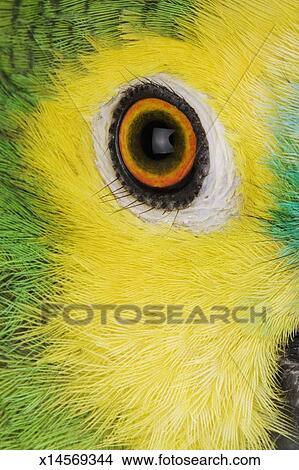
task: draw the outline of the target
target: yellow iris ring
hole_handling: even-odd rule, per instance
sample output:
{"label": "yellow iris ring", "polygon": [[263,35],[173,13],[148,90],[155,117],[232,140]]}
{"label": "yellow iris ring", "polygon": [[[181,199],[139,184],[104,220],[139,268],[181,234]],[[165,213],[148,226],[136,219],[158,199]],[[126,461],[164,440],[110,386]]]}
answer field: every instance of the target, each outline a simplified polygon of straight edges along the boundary
{"label": "yellow iris ring", "polygon": [[[132,105],[125,114],[120,126],[119,135],[119,146],[122,158],[125,165],[129,172],[139,181],[148,186],[159,188],[164,188],[173,186],[182,181],[189,173],[194,163],[196,152],[197,139],[190,121],[184,113],[175,106],[159,98],[146,98],[140,100]],[[166,111],[176,122],[183,131],[185,139],[185,146],[181,161],[174,169],[165,174],[157,174],[144,169],[138,165],[138,159],[131,154],[129,147],[129,136],[131,127],[135,119],[143,112]]]}

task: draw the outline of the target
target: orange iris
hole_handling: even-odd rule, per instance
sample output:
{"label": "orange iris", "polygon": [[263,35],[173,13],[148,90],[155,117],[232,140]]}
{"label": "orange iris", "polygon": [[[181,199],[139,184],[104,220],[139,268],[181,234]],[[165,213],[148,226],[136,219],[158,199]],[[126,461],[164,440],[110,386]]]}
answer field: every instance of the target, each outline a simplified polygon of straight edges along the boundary
{"label": "orange iris", "polygon": [[[197,139],[190,121],[184,113],[175,106],[164,100],[157,98],[144,98],[134,103],[126,112],[121,122],[118,136],[120,153],[124,164],[129,172],[140,182],[148,186],[155,188],[168,188],[176,185],[182,181],[189,173],[193,166],[196,157]],[[142,148],[142,131],[144,123],[148,123],[153,119],[165,122],[165,127],[170,127],[174,137],[173,151],[165,156],[163,155],[156,159],[148,157]]]}

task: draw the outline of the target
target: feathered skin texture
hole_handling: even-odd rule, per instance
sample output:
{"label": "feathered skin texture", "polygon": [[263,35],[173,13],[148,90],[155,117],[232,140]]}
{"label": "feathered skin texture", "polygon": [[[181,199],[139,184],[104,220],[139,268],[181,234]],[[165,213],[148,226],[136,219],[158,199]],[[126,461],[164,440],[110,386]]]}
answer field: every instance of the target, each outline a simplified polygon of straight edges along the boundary
{"label": "feathered skin texture", "polygon": [[[1,172],[1,342],[0,371],[1,413],[0,440],[2,448],[216,448],[274,448],[274,433],[293,435],[292,426],[284,411],[284,399],[277,380],[279,355],[298,327],[298,86],[296,72],[298,56],[298,27],[294,22],[296,7],[295,1],[168,1],[62,1],[1,1]],[[97,109],[117,92],[118,87],[134,78],[162,72],[175,76],[207,95],[209,103],[222,122],[234,154],[240,181],[240,216],[215,233],[197,235],[179,228],[144,223],[126,210],[117,212],[117,201],[103,203],[98,192],[104,186],[96,166],[90,124]],[[80,327],[66,324],[60,316],[43,326],[40,321],[40,304],[46,302],[75,303],[185,304],[187,313],[197,304],[207,311],[214,305],[252,305],[270,308],[266,322],[198,325],[100,325],[96,322]]]}

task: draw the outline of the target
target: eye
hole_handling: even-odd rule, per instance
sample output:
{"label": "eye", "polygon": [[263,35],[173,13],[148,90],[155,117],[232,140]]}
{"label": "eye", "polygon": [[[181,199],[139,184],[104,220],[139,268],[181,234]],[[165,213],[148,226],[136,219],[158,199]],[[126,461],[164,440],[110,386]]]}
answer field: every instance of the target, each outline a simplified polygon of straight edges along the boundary
{"label": "eye", "polygon": [[138,201],[143,202],[153,207],[169,210],[187,207],[200,191],[203,179],[207,175],[209,161],[208,142],[203,128],[199,119],[194,111],[183,98],[161,85],[150,83],[132,87],[121,99],[113,114],[109,135],[109,147],[114,168],[116,173],[123,185]]}
{"label": "eye", "polygon": [[217,228],[225,223],[228,218],[238,214],[237,188],[238,184],[232,153],[226,142],[223,127],[207,103],[206,97],[180,81],[163,73],[154,77],[136,80],[122,87],[110,101],[100,105],[100,112],[94,117],[93,130],[94,145],[97,156],[97,165],[106,185],[120,205],[147,221],[173,223],[186,226],[195,231],[206,231]]}

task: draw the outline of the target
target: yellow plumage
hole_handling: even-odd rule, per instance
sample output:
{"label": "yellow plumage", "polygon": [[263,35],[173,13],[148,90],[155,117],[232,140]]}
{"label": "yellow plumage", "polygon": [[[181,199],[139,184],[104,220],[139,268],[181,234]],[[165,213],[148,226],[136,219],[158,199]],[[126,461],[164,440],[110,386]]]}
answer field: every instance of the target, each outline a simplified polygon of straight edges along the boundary
{"label": "yellow plumage", "polygon": [[[95,52],[81,59],[86,69],[79,71],[62,66],[55,80],[56,99],[41,102],[39,108],[26,123],[26,161],[45,177],[49,198],[59,210],[63,236],[59,242],[63,256],[53,254],[54,273],[60,284],[61,295],[51,301],[70,303],[147,304],[183,304],[187,313],[197,304],[208,314],[213,306],[255,305],[256,309],[267,308],[267,322],[173,325],[119,325],[109,321],[107,325],[101,325],[97,318],[87,326],[71,326],[58,317],[39,330],[52,341],[42,361],[59,364],[67,370],[68,387],[60,405],[71,401],[78,413],[91,412],[87,424],[104,438],[98,446],[109,447],[202,449],[209,448],[270,448],[273,444],[269,432],[284,432],[285,421],[279,407],[280,397],[275,378],[279,349],[296,327],[298,320],[294,313],[297,282],[292,272],[284,269],[284,261],[277,258],[279,244],[262,232],[258,219],[266,214],[273,202],[269,186],[275,179],[264,159],[273,138],[268,126],[274,111],[270,102],[274,94],[283,92],[282,63],[287,59],[289,79],[295,74],[295,58],[289,45],[294,40],[289,21],[296,13],[295,2],[258,2],[222,2],[214,1],[212,16],[199,9],[197,21],[184,41],[153,36],[139,37],[127,28],[123,33],[127,40],[126,45],[110,47],[101,42],[93,42]],[[228,222],[224,228],[212,233],[196,235],[184,229],[142,222],[127,210],[118,211],[117,201],[103,202],[97,193],[104,184],[96,167],[91,131],[92,119],[102,104],[114,96],[120,86],[135,77],[151,76],[163,71],[181,79],[204,94],[225,128],[227,140],[232,148],[240,181],[239,194],[240,216]]]}

